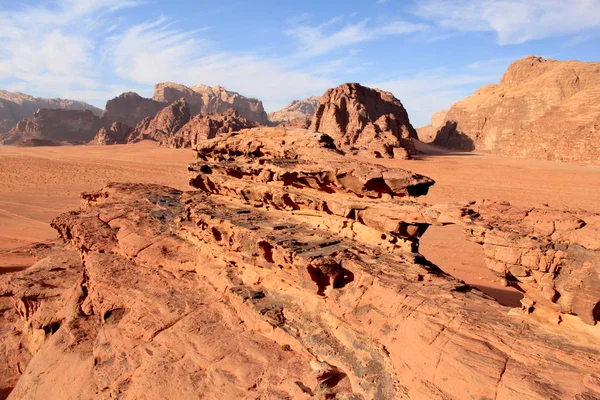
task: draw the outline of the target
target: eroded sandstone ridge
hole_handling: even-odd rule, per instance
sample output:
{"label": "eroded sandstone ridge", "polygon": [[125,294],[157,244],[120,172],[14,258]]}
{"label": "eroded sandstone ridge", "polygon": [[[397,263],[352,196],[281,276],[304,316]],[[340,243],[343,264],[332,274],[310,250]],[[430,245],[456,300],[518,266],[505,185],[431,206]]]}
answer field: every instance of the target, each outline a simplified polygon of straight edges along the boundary
{"label": "eroded sandstone ridge", "polygon": [[318,106],[319,106],[321,97],[319,96],[312,96],[303,100],[295,100],[283,108],[275,112],[269,113],[268,117],[271,124],[288,126],[295,125],[302,128],[308,128]]}
{"label": "eroded sandstone ridge", "polygon": [[106,102],[105,110],[102,117],[109,122],[120,122],[134,128],[139,122],[148,117],[152,118],[156,116],[159,111],[170,103],[156,101],[152,99],[145,98],[133,92],[126,92]]}
{"label": "eroded sandstone ridge", "polygon": [[100,128],[104,127],[104,122],[101,118],[96,116],[89,110],[42,109],[37,111],[32,118],[20,121],[16,126],[7,133],[0,134],[0,144],[9,145],[53,145],[65,143],[86,143],[93,139]]}
{"label": "eroded sandstone ridge", "polygon": [[337,147],[343,151],[373,157],[388,157],[407,158],[416,152],[411,138],[417,138],[417,134],[410,122],[406,111],[399,100],[394,97],[391,93],[362,86],[356,83],[347,83],[325,92],[316,111],[311,124],[311,129],[327,134],[333,138]]}
{"label": "eroded sandstone ridge", "polygon": [[[570,248],[557,248],[547,273],[552,277],[578,277],[579,288],[558,288],[563,298],[594,283],[598,253],[588,252],[596,242],[585,242],[585,225],[595,226],[597,215],[566,215],[550,230],[547,213],[531,209],[525,217],[505,203],[472,203],[429,206],[413,201],[434,183],[431,179],[406,171],[349,159],[336,149],[332,137],[310,131],[260,128],[226,135],[197,144],[198,161],[190,166],[190,182],[197,191],[182,192],[165,186],[117,183],[83,196],[80,210],[60,215],[52,223],[67,244],[46,249],[37,264],[24,271],[0,277],[1,331],[3,385],[16,383],[12,398],[197,398],[199,394],[207,398],[382,399],[402,398],[591,399],[600,397],[600,349],[596,332],[572,332],[576,318],[568,315],[560,326],[538,321],[536,306],[527,304],[525,312],[512,312],[485,295],[446,274],[418,254],[418,240],[430,224],[459,223],[519,280],[521,275],[514,267],[531,265],[524,255],[509,263],[494,246],[533,249],[537,258],[536,245],[548,256],[548,240]],[[498,214],[513,224],[496,233]],[[567,252],[555,269],[557,251]]]}
{"label": "eroded sandstone ridge", "polygon": [[454,104],[448,112],[434,142],[439,145],[464,150],[478,150],[518,157],[598,163],[600,151],[600,63],[569,61],[560,61],[531,56],[516,61],[510,66],[498,84],[483,86],[471,96]]}
{"label": "eroded sandstone ridge", "polygon": [[189,105],[192,115],[203,114],[219,114],[224,112],[231,108],[236,109],[242,117],[250,121],[264,125],[268,125],[268,118],[261,101],[243,96],[238,93],[229,91],[218,85],[211,87],[204,85],[187,86],[170,82],[155,84],[153,100],[160,102],[164,102],[168,104],[178,100],[183,97]]}
{"label": "eroded sandstone ridge", "polygon": [[43,108],[50,109],[81,110],[91,110],[95,115],[99,116],[103,111],[84,102],[66,99],[54,98],[55,99],[43,98],[38,98],[21,93],[11,92],[0,90],[0,133],[4,133],[10,131],[20,121],[25,119],[32,118],[36,111]]}

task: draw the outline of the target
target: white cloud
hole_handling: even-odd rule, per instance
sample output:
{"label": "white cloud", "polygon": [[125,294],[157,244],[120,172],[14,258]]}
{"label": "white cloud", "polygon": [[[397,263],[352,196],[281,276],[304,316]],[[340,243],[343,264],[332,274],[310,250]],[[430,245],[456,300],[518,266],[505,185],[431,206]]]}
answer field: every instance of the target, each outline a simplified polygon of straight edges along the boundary
{"label": "white cloud", "polygon": [[337,49],[346,47],[361,43],[378,39],[384,36],[409,34],[423,32],[429,29],[427,25],[418,23],[414,23],[403,21],[394,21],[390,23],[381,24],[372,20],[366,19],[354,24],[347,24],[339,29],[332,31],[329,28],[341,22],[341,18],[338,17],[323,24],[315,26],[307,25],[301,25],[294,28],[288,29],[285,33],[290,36],[296,38],[300,46],[299,53],[302,57],[313,57],[325,54]]}
{"label": "white cloud", "polygon": [[497,33],[499,44],[503,45],[524,43],[531,40],[568,35],[574,35],[587,31],[600,29],[600,0],[489,0],[485,1],[475,0],[423,0],[418,3],[416,13],[421,17],[436,23],[445,29],[463,31],[488,31]]}

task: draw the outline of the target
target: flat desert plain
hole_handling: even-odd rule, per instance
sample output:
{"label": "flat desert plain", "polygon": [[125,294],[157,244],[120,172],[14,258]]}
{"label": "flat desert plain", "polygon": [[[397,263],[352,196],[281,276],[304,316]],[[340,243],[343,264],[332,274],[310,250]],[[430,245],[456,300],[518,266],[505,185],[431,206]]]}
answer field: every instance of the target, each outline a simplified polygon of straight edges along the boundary
{"label": "flat desert plain", "polygon": [[[108,182],[135,182],[163,184],[183,190],[187,189],[187,164],[194,160],[190,149],[172,149],[156,146],[154,142],[142,142],[134,145],[42,147],[0,147],[0,260],[0,273],[23,269],[32,264],[32,258],[18,249],[36,242],[56,239],[58,234],[48,225],[52,218],[63,212],[78,209],[79,193],[99,189]],[[404,168],[433,178],[436,182],[429,194],[418,201],[437,203],[482,199],[505,200],[518,205],[548,204],[553,207],[582,208],[600,212],[600,167],[545,161],[532,161],[469,153],[448,153],[428,145],[419,144],[420,148],[430,154],[415,160],[375,160],[385,166]],[[421,240],[420,252],[448,273],[477,287],[506,305],[517,306],[521,295],[513,289],[502,287],[492,273],[485,267],[482,248],[464,239],[461,228],[454,226],[430,227]]]}

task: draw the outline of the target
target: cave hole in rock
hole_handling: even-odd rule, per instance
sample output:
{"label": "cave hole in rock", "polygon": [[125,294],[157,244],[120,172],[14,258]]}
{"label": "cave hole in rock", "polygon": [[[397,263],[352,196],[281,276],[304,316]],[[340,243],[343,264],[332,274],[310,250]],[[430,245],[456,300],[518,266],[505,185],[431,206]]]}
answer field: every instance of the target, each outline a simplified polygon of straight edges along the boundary
{"label": "cave hole in rock", "polygon": [[433,225],[428,228],[426,233],[420,238],[419,251],[426,259],[434,264],[446,273],[478,289],[484,293],[494,298],[502,305],[512,307],[521,307],[520,300],[525,296],[514,287],[506,287],[501,284],[501,278],[497,276],[486,266],[485,257],[482,246],[469,240],[464,236],[463,227],[456,225],[437,226]]}
{"label": "cave hole in rock", "polygon": [[325,291],[329,285],[336,289],[342,288],[354,280],[354,274],[340,265],[335,263],[327,264],[311,265],[306,268],[311,278],[317,285],[317,294],[321,296],[325,296]]}

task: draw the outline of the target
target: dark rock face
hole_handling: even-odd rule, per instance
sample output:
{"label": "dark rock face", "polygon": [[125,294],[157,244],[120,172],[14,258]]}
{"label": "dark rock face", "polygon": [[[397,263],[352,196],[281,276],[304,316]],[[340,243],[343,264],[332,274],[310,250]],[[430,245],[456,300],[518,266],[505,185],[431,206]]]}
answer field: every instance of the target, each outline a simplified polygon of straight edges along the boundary
{"label": "dark rock face", "polygon": [[257,124],[241,117],[238,111],[234,109],[230,109],[221,114],[197,115],[193,117],[182,127],[174,134],[163,137],[159,143],[164,146],[179,148],[193,147],[201,140],[211,139],[219,135],[227,133],[240,131],[244,129],[255,128]]}
{"label": "dark rock face", "polygon": [[253,98],[248,98],[237,93],[229,91],[218,85],[211,87],[204,85],[198,85],[190,87],[170,82],[156,84],[155,86],[153,99],[159,102],[171,103],[183,97],[189,105],[192,115],[203,114],[221,114],[231,108],[236,109],[242,117],[250,121],[264,125],[268,125],[268,118],[261,101]]}
{"label": "dark rock face", "polygon": [[88,110],[92,111],[96,116],[100,116],[103,111],[84,102],[57,98],[53,99],[43,98],[37,98],[21,93],[16,93],[0,90],[0,133],[5,133],[13,129],[18,122],[22,120],[32,118],[36,111],[40,109]]}
{"label": "dark rock face", "polygon": [[388,157],[407,158],[416,153],[412,140],[417,138],[417,133],[410,123],[407,113],[399,100],[394,97],[391,93],[365,87],[355,83],[347,83],[336,88],[328,90],[321,98],[320,104],[312,120],[311,129],[324,133],[334,138],[337,147],[344,151],[374,157]]}
{"label": "dark rock face", "polygon": [[95,135],[104,125],[104,121],[88,110],[41,109],[36,112],[32,118],[21,121],[8,133],[0,135],[0,143],[7,145],[41,145],[62,144],[66,143],[75,144],[81,144],[86,143],[93,139]]}
{"label": "dark rock face", "polygon": [[154,118],[147,117],[138,124],[135,129],[129,137],[127,142],[131,143],[147,139],[156,141],[160,143],[168,137],[173,135],[186,124],[190,121],[190,108],[186,101],[182,98],[174,102],[160,111]]}
{"label": "dark rock face", "polygon": [[107,102],[105,110],[102,117],[109,122],[121,122],[131,127],[135,127],[137,123],[148,117],[154,117],[161,110],[169,104],[165,102],[158,102],[151,99],[141,97],[137,93],[127,92]]}
{"label": "dark rock face", "polygon": [[102,145],[123,144],[127,143],[129,135],[132,133],[133,129],[129,126],[120,122],[114,122],[108,129],[103,127],[98,132],[94,138],[93,143],[96,144]]}

